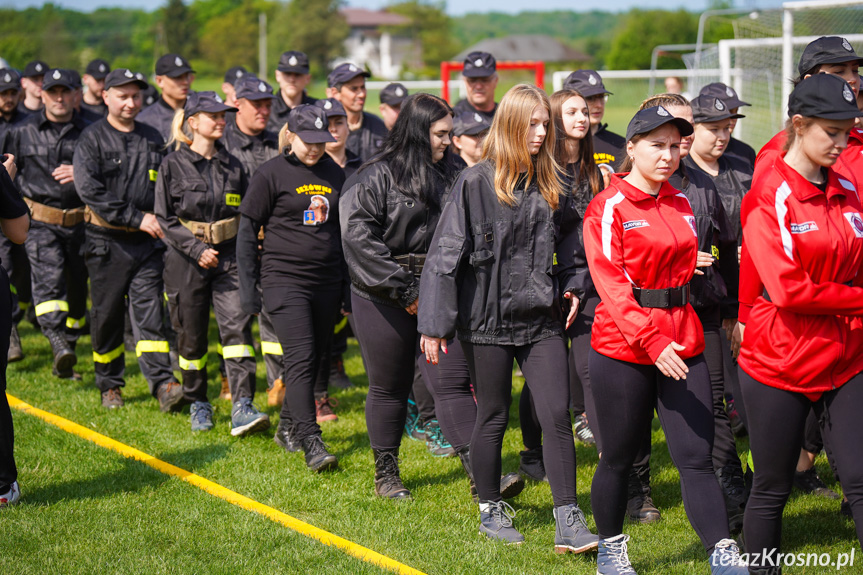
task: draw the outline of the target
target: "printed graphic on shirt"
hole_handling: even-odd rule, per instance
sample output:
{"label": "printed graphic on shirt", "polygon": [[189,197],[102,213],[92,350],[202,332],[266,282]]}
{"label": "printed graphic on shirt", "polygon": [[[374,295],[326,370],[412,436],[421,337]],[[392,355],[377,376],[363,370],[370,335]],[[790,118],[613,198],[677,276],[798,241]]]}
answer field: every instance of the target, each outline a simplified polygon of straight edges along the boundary
{"label": "printed graphic on shirt", "polygon": [[332,189],[324,185],[318,184],[306,184],[295,189],[297,194],[313,195],[328,194],[332,194]]}
{"label": "printed graphic on shirt", "polygon": [[326,222],[328,218],[329,208],[329,202],[327,198],[321,195],[315,195],[311,197],[311,201],[309,207],[304,211],[303,220],[303,225],[314,226],[319,226]]}
{"label": "printed graphic on shirt", "polygon": [[645,227],[649,227],[649,223],[645,220],[634,220],[628,221],[623,223],[623,230],[626,231],[637,228]]}
{"label": "printed graphic on shirt", "polygon": [[697,235],[696,220],[694,216],[691,216],[687,215],[682,217],[686,220],[694,234],[697,238]]}
{"label": "printed graphic on shirt", "polygon": [[843,214],[849,223],[857,238],[863,238],[863,219],[859,213],[855,212],[847,212]]}
{"label": "printed graphic on shirt", "polygon": [[790,223],[791,234],[801,234],[814,231],[818,231],[819,229],[815,221],[808,221],[810,222],[796,223]]}
{"label": "printed graphic on shirt", "polygon": [[597,164],[606,163],[611,164],[615,163],[616,159],[614,155],[602,152],[594,152],[594,158]]}

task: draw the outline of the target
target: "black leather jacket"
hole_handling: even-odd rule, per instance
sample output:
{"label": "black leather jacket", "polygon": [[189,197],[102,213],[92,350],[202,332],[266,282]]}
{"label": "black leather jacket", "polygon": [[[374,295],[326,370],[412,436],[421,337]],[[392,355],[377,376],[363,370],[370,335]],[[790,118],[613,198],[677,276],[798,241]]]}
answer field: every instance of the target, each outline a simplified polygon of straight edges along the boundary
{"label": "black leather jacket", "polygon": [[345,183],[339,204],[343,251],[350,275],[352,292],[371,301],[402,308],[407,307],[416,300],[419,294],[419,279],[399,265],[394,257],[407,254],[427,254],[440,214],[440,206],[445,192],[443,188],[436,190],[437,200],[426,203],[411,199],[396,188],[387,161],[378,161],[358,171]]}
{"label": "black leather jacket", "polygon": [[381,147],[389,132],[384,123],[379,117],[364,111],[362,126],[357,130],[350,132],[346,143],[346,149],[358,156],[364,163],[377,154]]}
{"label": "black leather jacket", "polygon": [[[513,207],[500,203],[494,191],[494,167],[487,160],[464,171],[455,183],[444,207],[423,269],[418,329],[421,334],[448,339],[456,335],[462,340],[478,344],[503,345],[527,345],[562,333],[562,318],[555,279],[563,292],[574,289],[574,265],[568,249],[560,249],[577,241],[577,229],[569,225],[556,226],[554,214],[541,194],[535,182],[516,190],[517,205]],[[572,209],[564,196],[559,210]],[[561,218],[561,223],[574,222],[574,217]],[[556,271],[554,265],[555,251],[559,256]]]}
{"label": "black leather jacket", "polygon": [[[179,219],[210,223],[238,216],[240,203],[248,185],[247,173],[238,159],[227,152],[225,148],[217,143],[217,151],[210,161],[184,145],[164,158],[160,168],[156,185],[155,214],[165,235],[164,242],[196,263],[204,250],[210,247],[180,223]],[[235,243],[235,239],[227,241]]]}
{"label": "black leather jacket", "polygon": [[60,185],[51,174],[61,164],[72,164],[76,147],[83,131],[88,125],[78,113],[74,114],[71,121],[62,125],[58,131],[47,118],[43,110],[26,118],[12,128],[7,135],[5,152],[15,155],[18,171],[17,184],[25,196],[35,201],[55,208],[70,209],[81,207],[82,203],[76,191],[74,181]]}
{"label": "black leather jacket", "polygon": [[[100,216],[113,225],[134,228],[139,228],[145,212],[152,212],[154,207],[154,193],[157,174],[164,155],[164,141],[155,129],[147,125],[136,122],[132,132],[119,132],[104,119],[86,128],[80,137],[74,157],[74,169],[75,185],[81,200]],[[99,233],[110,233],[102,228],[98,228]],[[87,230],[98,231],[93,225]]]}
{"label": "black leather jacket", "polygon": [[266,129],[256,136],[250,136],[241,131],[237,125],[235,119],[230,119],[227,123],[223,136],[220,141],[229,153],[237,158],[247,171],[247,174],[250,178],[263,163],[279,155],[278,148],[278,138],[277,134]]}

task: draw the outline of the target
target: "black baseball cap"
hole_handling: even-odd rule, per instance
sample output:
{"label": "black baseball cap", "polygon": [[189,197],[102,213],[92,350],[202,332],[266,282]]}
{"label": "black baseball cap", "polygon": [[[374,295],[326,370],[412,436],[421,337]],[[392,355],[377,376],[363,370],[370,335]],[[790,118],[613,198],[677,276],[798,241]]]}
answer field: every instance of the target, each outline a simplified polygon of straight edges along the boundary
{"label": "black baseball cap", "polygon": [[734,89],[721,82],[714,82],[705,86],[700,90],[699,94],[719,99],[730,109],[738,108],[742,106],[750,106],[752,105],[739,99],[738,95]]}
{"label": "black baseball cap", "polygon": [[460,136],[467,135],[472,136],[477,135],[490,129],[491,123],[485,116],[475,112],[464,112],[455,117],[453,121],[453,136]]}
{"label": "black baseball cap", "polygon": [[856,61],[863,65],[863,58],[856,54],[853,47],[847,39],[837,36],[825,36],[817,39],[806,46],[798,64],[798,71],[801,76],[820,65]]}
{"label": "black baseball cap", "polygon": [[468,54],[464,61],[464,67],[462,73],[465,77],[485,77],[492,76],[496,71],[496,61],[493,55],[487,52],[475,51]]}
{"label": "black baseball cap", "polygon": [[288,116],[287,122],[289,131],[295,134],[305,143],[324,143],[337,141],[328,130],[328,120],[327,113],[321,108],[314,105],[304,104],[296,107],[291,110]]}
{"label": "black baseball cap", "polygon": [[190,65],[188,61],[181,56],[176,54],[171,53],[162,56],[157,60],[155,68],[155,74],[161,76],[167,76],[171,78],[175,78],[184,74],[195,72]]}
{"label": "black baseball cap", "polygon": [[863,113],[857,107],[855,95],[846,81],[837,76],[829,74],[815,74],[801,81],[790,94],[788,104],[788,113],[789,117],[799,114],[805,117],[816,117],[828,119],[841,120],[863,117]]}
{"label": "black baseball cap", "polygon": [[308,57],[305,53],[298,51],[286,51],[281,56],[276,70],[287,73],[309,74],[310,70]]}
{"label": "black baseball cap", "polygon": [[570,89],[578,91],[583,97],[587,98],[602,94],[613,94],[605,88],[601,77],[595,70],[587,69],[581,69],[573,72],[566,78],[563,84],[563,89]]}
{"label": "black baseball cap", "polygon": [[189,92],[184,108],[185,114],[190,117],[200,112],[215,113],[230,111],[237,111],[236,108],[226,105],[220,96],[213,91],[205,91],[201,92]]}
{"label": "black baseball cap", "polygon": [[73,69],[68,69],[70,76],[76,88],[82,88],[83,84],[82,83],[82,78],[80,74],[77,70]]}
{"label": "black baseball cap", "polygon": [[21,90],[20,76],[15,70],[7,68],[2,68],[0,71],[0,92],[6,91],[12,89],[17,90]]}
{"label": "black baseball cap", "polygon": [[693,134],[693,126],[685,119],[675,117],[662,106],[654,106],[637,112],[630,122],[627,128],[626,137],[627,141],[631,140],[634,136],[651,132],[663,125],[669,123],[673,123],[679,130],[681,137],[685,137]]}
{"label": "black baseball cap", "polygon": [[94,59],[85,67],[85,74],[87,74],[98,80],[105,79],[111,70],[109,64],[105,60],[99,59]]}
{"label": "black baseball cap", "polygon": [[346,111],[341,103],[337,100],[333,98],[327,98],[323,99],[319,99],[315,101],[314,105],[324,110],[329,118],[340,116],[347,117]]}
{"label": "black baseball cap", "polygon": [[252,75],[247,75],[236,82],[235,87],[235,96],[237,100],[244,98],[250,100],[274,99],[273,90],[272,86],[266,82]]}
{"label": "black baseball cap", "polygon": [[224,82],[235,86],[238,81],[242,79],[250,73],[242,66],[236,66],[228,69],[224,76]]}
{"label": "black baseball cap", "polygon": [[362,68],[352,63],[343,63],[339,65],[329,74],[327,79],[328,87],[333,87],[339,84],[343,84],[359,76],[362,76],[367,78],[371,76],[371,74]]}
{"label": "black baseball cap", "polygon": [[730,112],[731,107],[725,103],[722,99],[702,94],[695,98],[690,103],[695,124],[719,121],[729,119],[734,119],[743,118],[746,116]]}
{"label": "black baseball cap", "polygon": [[105,79],[105,90],[116,87],[133,84],[144,90],[148,87],[148,83],[141,77],[140,77],[128,69],[119,68],[109,72]]}
{"label": "black baseball cap", "polygon": [[379,97],[381,103],[394,107],[400,106],[404,100],[408,95],[408,91],[406,87],[399,83],[390,83],[381,90]]}
{"label": "black baseball cap", "polygon": [[35,60],[30,62],[26,65],[24,71],[20,76],[30,78],[28,77],[42,76],[49,70],[49,66],[43,61]]}
{"label": "black baseball cap", "polygon": [[76,84],[72,71],[64,69],[54,69],[50,70],[47,70],[43,77],[42,87],[43,91],[59,85],[74,90],[80,86],[80,78],[78,78],[78,82]]}

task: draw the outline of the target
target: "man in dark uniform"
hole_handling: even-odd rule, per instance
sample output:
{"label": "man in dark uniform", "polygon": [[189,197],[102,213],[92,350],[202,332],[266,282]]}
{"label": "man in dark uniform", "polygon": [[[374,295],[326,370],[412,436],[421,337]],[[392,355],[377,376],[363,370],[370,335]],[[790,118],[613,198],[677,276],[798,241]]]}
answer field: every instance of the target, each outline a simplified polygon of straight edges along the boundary
{"label": "man in dark uniform", "polygon": [[273,104],[272,111],[267,128],[277,134],[285,126],[289,112],[295,107],[301,104],[313,104],[317,99],[309,97],[305,89],[311,80],[308,56],[304,53],[297,51],[286,51],[281,56],[275,73],[275,77],[280,89],[276,99]]}
{"label": "man in dark uniform", "polygon": [[[21,361],[23,353],[17,329],[17,325],[24,316],[24,311],[31,301],[30,267],[24,246],[10,241],[4,236],[0,234],[0,261],[10,277],[12,301],[12,325],[9,348],[7,356],[9,362]],[[13,69],[0,69],[0,154],[5,153],[5,134],[28,115],[19,109],[18,104],[21,87],[19,74]]]}
{"label": "man in dark uniform", "polygon": [[406,87],[399,83],[390,83],[382,89],[379,95],[381,116],[388,130],[391,130],[397,119],[399,114],[401,105],[405,98],[409,95]]}
{"label": "man in dark uniform", "polygon": [[140,72],[136,72],[134,77],[148,86],[141,91],[142,104],[141,109],[146,108],[157,102],[160,96],[158,90],[149,83],[145,75]]}
{"label": "man in dark uniform", "polygon": [[466,112],[479,113],[491,121],[497,109],[497,103],[495,99],[495,92],[499,79],[496,69],[496,61],[493,55],[486,52],[476,51],[467,55],[464,62],[463,75],[467,91],[467,98],[459,101],[453,108],[456,116]]}
{"label": "man in dark uniform", "polygon": [[236,107],[235,85],[250,73],[242,66],[235,66],[228,69],[229,70],[225,73],[221,89],[225,97],[224,101],[227,106]]}
{"label": "man in dark uniform", "polygon": [[607,97],[612,94],[605,87],[600,76],[595,70],[581,69],[570,74],[564,82],[563,89],[575,89],[584,96],[589,109],[591,133],[593,137],[594,151],[594,157],[597,164],[604,173],[614,173],[620,166],[625,156],[625,138],[608,130],[607,125],[602,123]]}
{"label": "man in dark uniform", "polygon": [[75,189],[73,177],[73,155],[79,138],[86,124],[74,109],[76,81],[69,70],[52,69],[45,72],[41,96],[44,106],[41,112],[32,114],[9,132],[7,140],[7,151],[16,157],[19,171],[18,184],[31,210],[32,227],[25,245],[32,272],[32,292],[36,315],[43,333],[49,339],[54,356],[53,375],[64,378],[79,378],[72,370],[77,360],[73,347],[80,330],[86,323],[87,273],[81,253],[84,239],[84,209]]}
{"label": "man in dark uniform", "polygon": [[97,113],[82,107],[84,94],[82,79],[81,75],[73,69],[66,70],[69,74],[75,87],[73,91],[74,93],[73,105],[76,116],[80,116],[88,126],[103,117]]}
{"label": "man in dark uniform", "polygon": [[91,330],[96,386],[100,389],[104,408],[115,408],[124,405],[120,389],[124,384],[125,367],[123,338],[126,309],[124,300],[128,297],[139,365],[149,385],[151,394],[157,397],[162,411],[177,411],[182,405],[183,392],[172,371],[163,319],[163,255],[166,247],[159,239],[164,236],[153,213],[157,173],[164,154],[164,140],[154,128],[135,121],[141,106],[141,90],[147,85],[128,69],[115,69],[107,76],[103,97],[109,109],[108,116],[87,128],[81,136],[74,158],[75,183],[80,197],[87,204],[85,258],[91,281]]}
{"label": "man in dark uniform", "polygon": [[102,99],[101,95],[104,88],[105,78],[110,71],[110,67],[106,61],[101,59],[95,59],[88,64],[82,77],[83,83],[86,89],[83,94],[83,100],[81,104],[82,109],[86,110],[99,117],[105,117],[107,114],[107,108]]}
{"label": "man in dark uniform", "polygon": [[355,64],[349,63],[343,63],[335,68],[328,76],[327,96],[338,100],[343,106],[347,114],[348,125],[350,132],[346,146],[348,150],[360,157],[364,163],[378,152],[389,132],[384,123],[380,118],[363,110],[367,94],[365,80],[370,74]]}
{"label": "man in dark uniform", "polygon": [[[737,115],[739,107],[744,106],[752,106],[749,104],[740,100],[735,90],[721,82],[717,82],[706,85],[701,89],[700,94],[712,97],[721,100],[728,110],[733,115]],[[730,155],[738,157],[748,162],[750,166],[754,166],[756,158],[756,151],[750,146],[741,141],[731,137],[725,151],[725,155]],[[731,130],[733,131],[736,126],[737,118],[732,118]]]}
{"label": "man in dark uniform", "polygon": [[25,94],[24,99],[20,102],[19,107],[21,112],[28,113],[38,111],[42,109],[43,105],[41,98],[41,93],[44,73],[50,68],[45,62],[36,60],[28,63],[21,75],[21,84]]}
{"label": "man in dark uniform", "polygon": [[161,96],[157,102],[141,111],[136,121],[155,127],[165,141],[171,140],[171,124],[176,110],[184,106],[193,81],[195,72],[184,58],[176,54],[166,54],[158,59],[155,67],[156,83],[161,91]]}

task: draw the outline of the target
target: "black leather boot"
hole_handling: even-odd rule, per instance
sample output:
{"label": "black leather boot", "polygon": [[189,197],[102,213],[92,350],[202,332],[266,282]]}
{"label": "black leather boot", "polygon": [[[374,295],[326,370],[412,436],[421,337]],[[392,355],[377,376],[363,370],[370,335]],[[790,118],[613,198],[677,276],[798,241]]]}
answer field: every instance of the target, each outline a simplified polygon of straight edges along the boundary
{"label": "black leather boot", "polygon": [[390,449],[386,450],[373,450],[375,461],[375,494],[381,497],[393,499],[411,499],[411,493],[403,484],[400,478],[398,459],[398,449]]}

